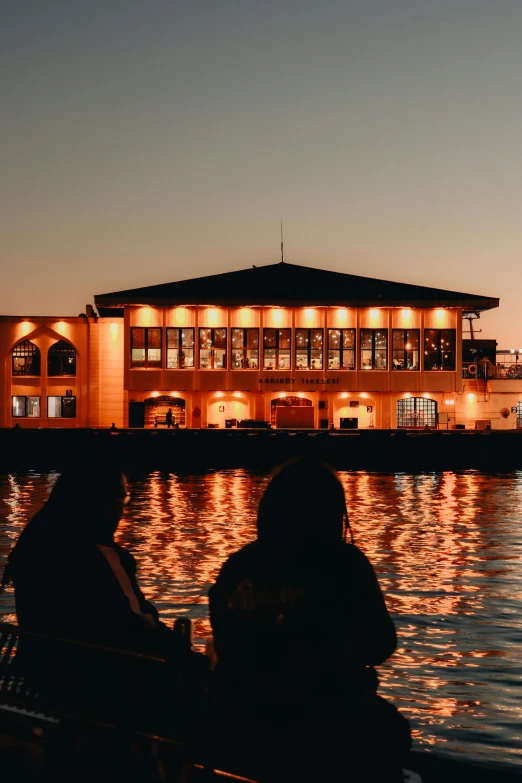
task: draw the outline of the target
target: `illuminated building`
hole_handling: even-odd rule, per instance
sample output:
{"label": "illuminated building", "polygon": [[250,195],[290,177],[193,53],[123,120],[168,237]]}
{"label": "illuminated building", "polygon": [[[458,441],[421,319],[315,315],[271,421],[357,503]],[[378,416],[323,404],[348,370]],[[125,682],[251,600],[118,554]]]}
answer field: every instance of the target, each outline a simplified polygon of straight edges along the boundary
{"label": "illuminated building", "polygon": [[[472,373],[463,379],[462,344],[462,316],[498,307],[496,298],[379,280],[282,263],[233,272],[94,296],[97,313],[91,308],[75,319],[0,317],[0,342],[5,359],[0,402],[1,426],[93,426],[161,426],[165,412],[170,407],[178,424],[185,427],[235,426],[236,422],[269,422],[273,427],[336,428],[377,428],[454,426],[461,420],[468,428],[478,420],[495,420],[490,398]],[[515,392],[510,409],[522,396]]]}

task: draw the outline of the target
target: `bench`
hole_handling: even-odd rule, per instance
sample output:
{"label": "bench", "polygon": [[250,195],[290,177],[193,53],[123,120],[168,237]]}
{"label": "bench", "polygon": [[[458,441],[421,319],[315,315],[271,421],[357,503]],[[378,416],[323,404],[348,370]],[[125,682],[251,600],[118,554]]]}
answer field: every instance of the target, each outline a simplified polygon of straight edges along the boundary
{"label": "bench", "polygon": [[[204,731],[206,694],[201,686],[192,684],[182,668],[165,658],[26,631],[7,623],[0,623],[0,735],[37,743],[45,740],[40,758],[42,780],[106,781],[129,783],[155,781],[173,783],[221,778],[238,779],[232,773],[214,768],[199,745],[199,738]],[[34,654],[43,661],[39,671],[47,683],[35,675]],[[12,766],[17,769],[23,762],[23,750]],[[190,634],[180,633],[190,652]],[[65,674],[59,661],[68,661]],[[60,683],[55,687],[47,687],[50,682]],[[90,675],[84,677],[87,665]]]}

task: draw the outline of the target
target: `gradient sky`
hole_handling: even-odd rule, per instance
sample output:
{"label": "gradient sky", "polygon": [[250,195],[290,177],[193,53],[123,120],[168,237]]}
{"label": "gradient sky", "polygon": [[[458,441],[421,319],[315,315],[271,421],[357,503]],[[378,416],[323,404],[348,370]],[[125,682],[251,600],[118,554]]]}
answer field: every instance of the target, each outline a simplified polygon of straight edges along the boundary
{"label": "gradient sky", "polygon": [[285,261],[343,272],[500,297],[501,308],[481,317],[479,338],[497,338],[500,348],[521,347],[522,149],[522,2],[516,0],[153,0],[0,0],[1,187],[0,192],[0,314],[76,316],[96,294],[277,262],[280,257],[280,218],[284,221]]}

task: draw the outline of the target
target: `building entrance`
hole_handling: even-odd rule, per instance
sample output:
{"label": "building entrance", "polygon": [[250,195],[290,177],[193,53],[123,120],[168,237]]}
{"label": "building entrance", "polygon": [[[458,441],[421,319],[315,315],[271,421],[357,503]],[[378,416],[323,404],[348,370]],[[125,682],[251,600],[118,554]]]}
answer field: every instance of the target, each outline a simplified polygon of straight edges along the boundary
{"label": "building entrance", "polygon": [[271,401],[271,425],[280,428],[314,428],[314,424],[315,410],[310,399],[293,396],[279,397]]}
{"label": "building entrance", "polygon": [[144,423],[145,427],[165,426],[165,417],[169,408],[172,410],[172,426],[185,426],[186,418],[186,404],[184,399],[167,395],[145,399],[145,419]]}

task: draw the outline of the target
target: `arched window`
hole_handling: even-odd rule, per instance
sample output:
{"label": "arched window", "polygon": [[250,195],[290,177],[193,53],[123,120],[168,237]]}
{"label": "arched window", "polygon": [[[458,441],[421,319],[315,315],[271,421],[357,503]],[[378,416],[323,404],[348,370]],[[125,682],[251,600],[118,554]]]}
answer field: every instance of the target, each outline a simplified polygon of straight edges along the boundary
{"label": "arched window", "polygon": [[25,339],[24,341],[15,346],[12,352],[12,376],[24,376],[29,375],[36,376],[40,376],[40,351],[37,346]]}
{"label": "arched window", "polygon": [[76,352],[72,345],[62,340],[60,340],[51,347],[48,352],[48,359],[47,363],[48,371],[48,376],[60,376],[65,375],[72,376],[76,376]]}
{"label": "arched window", "polygon": [[431,428],[437,426],[437,402],[433,400],[420,397],[413,397],[402,399],[397,401],[397,428],[424,428],[427,426]]}

